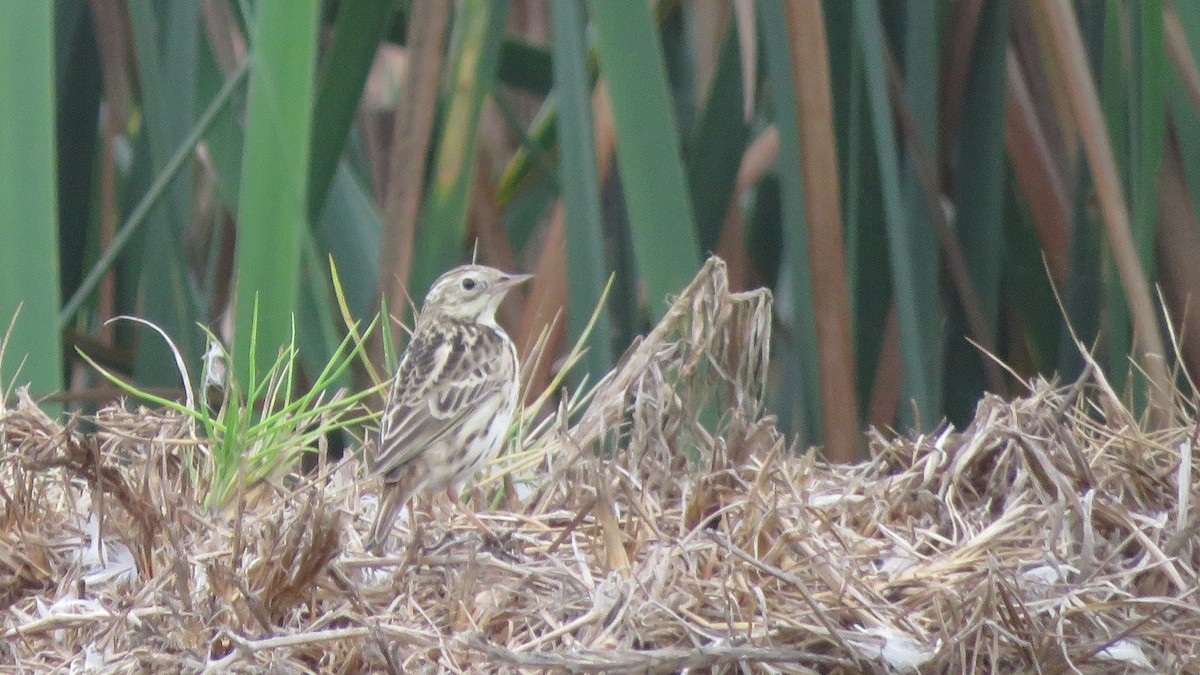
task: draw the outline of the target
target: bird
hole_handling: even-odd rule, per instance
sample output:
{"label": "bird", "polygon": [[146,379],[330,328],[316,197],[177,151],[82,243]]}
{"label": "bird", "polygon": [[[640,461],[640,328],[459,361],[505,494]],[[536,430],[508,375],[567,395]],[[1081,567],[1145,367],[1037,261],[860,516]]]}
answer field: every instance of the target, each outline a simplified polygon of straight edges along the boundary
{"label": "bird", "polygon": [[367,452],[368,474],[383,481],[379,504],[365,550],[375,553],[383,551],[398,513],[413,495],[449,490],[453,500],[464,483],[494,457],[502,445],[518,406],[520,370],[515,344],[496,321],[496,311],[510,290],[533,277],[526,274],[508,274],[488,266],[469,264],[447,271],[432,285],[417,316],[408,345],[391,380],[381,412],[378,441],[374,453]]}

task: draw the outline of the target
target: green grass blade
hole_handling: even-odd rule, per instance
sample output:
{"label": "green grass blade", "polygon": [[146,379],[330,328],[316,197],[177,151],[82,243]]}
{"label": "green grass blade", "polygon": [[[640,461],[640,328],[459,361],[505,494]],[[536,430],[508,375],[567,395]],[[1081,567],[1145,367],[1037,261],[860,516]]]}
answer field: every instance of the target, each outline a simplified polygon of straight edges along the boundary
{"label": "green grass blade", "polygon": [[[1071,331],[1064,330],[1060,336],[1056,371],[1067,381],[1074,381],[1084,372],[1086,362],[1079,350],[1072,332],[1086,345],[1099,345],[1102,332],[1110,340],[1115,311],[1129,316],[1123,301],[1118,308],[1108,306],[1109,295],[1106,291],[1106,270],[1103,262],[1104,224],[1098,210],[1088,206],[1095,194],[1094,183],[1090,171],[1079,171],[1073,190],[1070,262],[1067,286],[1061,293],[1064,307],[1064,318]],[[1103,72],[1106,8],[1103,3],[1089,3],[1079,7],[1078,19],[1092,72]],[[1102,354],[1099,359],[1107,366],[1108,357]],[[1115,154],[1120,151],[1121,145],[1113,147]],[[1121,358],[1122,372],[1127,359]]]}
{"label": "green grass blade", "polygon": [[308,183],[309,216],[314,222],[321,214],[355,116],[361,96],[377,50],[391,24],[391,18],[395,4],[392,0],[360,0],[340,3],[333,28],[333,41],[319,73],[313,115],[310,169]]}
{"label": "green grass blade", "polygon": [[[312,229],[319,251],[329,253],[337,264],[347,304],[352,316],[358,318],[368,317],[375,311],[376,289],[380,259],[379,243],[382,236],[382,220],[368,189],[343,161],[336,172],[326,206]],[[321,276],[327,276],[328,264],[323,260],[319,267]]]}
{"label": "green grass blade", "polygon": [[98,285],[101,279],[112,267],[137,230],[146,220],[178,170],[190,159],[197,143],[229,101],[234,97],[248,71],[248,61],[244,61],[229,77],[220,91],[185,139],[180,144],[144,194],[133,208],[108,247],[100,256],[58,315],[59,326],[64,326],[72,319]]}
{"label": "green grass blade", "polygon": [[[76,348],[77,355],[100,374],[106,380],[125,393],[161,407],[190,416],[198,420],[202,419],[201,414],[194,409],[177,401],[156,395],[135,386],[106,369],[95,361],[82,349]],[[214,423],[214,429],[224,429],[221,425]]]}
{"label": "green grass blade", "polygon": [[628,213],[637,270],[648,291],[651,314],[657,320],[668,308],[667,296],[683,289],[699,268],[700,258],[692,206],[690,201],[660,41],[654,27],[658,25],[649,5],[641,2],[611,2],[603,0],[590,3],[596,31],[601,69],[609,84],[617,136],[617,161]]}
{"label": "green grass blade", "polygon": [[907,206],[901,180],[900,162],[894,128],[893,114],[887,91],[885,58],[883,49],[886,41],[877,3],[872,0],[854,0],[854,20],[864,57],[865,82],[870,119],[876,148],[887,229],[892,281],[898,311],[905,392],[920,414],[923,425],[935,425],[941,416],[940,382],[936,374],[942,369],[939,360],[940,323],[924,321],[929,313],[922,308],[931,305],[936,309],[940,293],[922,294],[925,278],[929,273],[915,237],[922,225],[929,229],[929,223],[915,223]]}
{"label": "green grass blade", "polygon": [[[1128,147],[1126,179],[1131,231],[1137,253],[1150,285],[1155,285],[1155,241],[1158,225],[1160,173],[1166,132],[1166,112],[1165,78],[1169,65],[1166,58],[1163,18],[1163,0],[1144,0],[1129,4],[1130,20],[1129,53],[1131,57],[1128,98],[1125,102],[1128,112]],[[1139,408],[1146,402],[1148,381],[1135,369],[1135,401]]]}
{"label": "green grass blade", "polygon": [[93,256],[97,243],[89,228],[94,215],[93,198],[98,194],[92,188],[100,172],[98,157],[101,153],[99,114],[103,92],[103,75],[100,55],[90,9],[83,3],[61,3],[56,8],[56,98],[67,103],[57,106],[57,155],[61,284],[64,294],[72,292],[82,279],[89,257]]}
{"label": "green grass blade", "polygon": [[870,411],[871,392],[875,389],[880,371],[888,316],[892,300],[890,275],[871,272],[888,268],[886,222],[883,213],[877,155],[872,141],[859,36],[854,29],[852,4],[844,2],[834,2],[824,5],[831,57],[830,67],[835,109],[835,127],[838,140],[847,255],[847,275],[850,285],[857,380],[856,389],[860,394],[859,418],[866,419]]}
{"label": "green grass blade", "polygon": [[[239,236],[235,266],[239,285],[235,329],[234,370],[239,380],[250,383],[251,362],[272,363],[279,346],[289,343],[298,293],[301,237],[308,225],[306,192],[318,19],[318,0],[265,0],[258,5],[254,23],[253,57],[243,176],[239,202]],[[257,335],[253,335],[254,305],[261,307]],[[248,345],[255,336],[258,344],[252,350]]]}
{"label": "green grass blade", "polygon": [[693,135],[697,108],[697,75],[694,61],[690,58],[693,53],[693,44],[690,38],[688,12],[683,11],[682,4],[675,6],[670,3],[660,3],[651,9],[657,20],[658,42],[661,47],[668,85],[669,99],[672,104],[677,135],[681,138],[689,138]]}
{"label": "green grass blade", "polygon": [[736,26],[732,21],[727,30],[709,92],[708,98],[700,114],[689,144],[687,164],[690,194],[695,206],[699,241],[705,250],[715,250],[728,210],[740,164],[731,160],[740,156],[749,136],[749,129],[744,117],[743,86],[741,68],[741,53],[738,44]]}
{"label": "green grass blade", "polygon": [[[591,319],[607,277],[603,228],[590,89],[586,63],[585,13],[579,0],[555,0],[553,6],[555,91],[559,102],[558,133],[561,157],[560,168],[560,185],[566,213],[567,260],[571,272],[568,276],[568,326],[571,344],[577,343]],[[606,310],[588,338],[586,355],[581,368],[573,381],[589,373],[596,378],[612,366],[612,335]]]}
{"label": "green grass blade", "polygon": [[[1192,195],[1200,196],[1200,112],[1195,109],[1187,99],[1177,78],[1172,77],[1172,86],[1170,90],[1170,107],[1173,125],[1178,130],[1177,139],[1180,147],[1184,170],[1184,178],[1188,193]],[[1200,221],[1200,199],[1192,198],[1194,216]]]}
{"label": "green grass blade", "polygon": [[[306,231],[302,237],[302,258],[300,296],[295,316],[296,342],[306,374],[318,373],[333,356],[341,336],[338,330],[331,286],[326,272],[327,264],[318,250],[311,231]],[[347,388],[352,387],[352,382],[348,378],[337,384]]]}
{"label": "green grass blade", "polygon": [[788,376],[779,393],[779,410],[784,421],[800,432],[805,443],[819,441],[824,426],[818,364],[820,356],[818,352],[809,261],[810,253],[802,167],[803,163],[798,118],[798,102],[792,73],[790,36],[783,0],[770,0],[759,4],[760,24],[763,29],[766,73],[772,94],[772,113],[780,138],[778,170],[783,252],[777,286],[779,297],[779,316],[789,330],[781,332],[781,344],[787,345],[780,355],[782,369]]}
{"label": "green grass blade", "polygon": [[1159,176],[1163,159],[1163,149],[1166,133],[1166,100],[1165,81],[1169,67],[1166,56],[1163,17],[1163,0],[1144,0],[1130,5],[1133,32],[1131,53],[1133,57],[1130,99],[1131,132],[1129,163],[1130,205],[1134,239],[1144,268],[1150,276],[1149,283],[1154,284],[1154,246],[1159,204]]}
{"label": "green grass blade", "polygon": [[[953,160],[953,195],[957,217],[957,232],[975,293],[992,334],[996,335],[999,322],[1001,279],[1004,257],[1004,222],[1007,170],[1005,139],[1005,92],[1008,33],[1008,0],[986,0],[976,34],[975,45],[964,92],[964,101],[971,101],[971,106],[964,106]],[[969,420],[986,385],[977,347],[967,341],[968,330],[965,318],[956,305],[948,320],[948,341],[946,347],[946,406],[951,419],[959,423]],[[1038,277],[1045,277],[1042,255],[1035,253],[1034,260],[1027,264]]]}
{"label": "green grass blade", "polygon": [[0,322],[6,323],[20,310],[0,373],[1,385],[10,385],[18,367],[22,368],[19,384],[29,382],[36,393],[49,393],[61,389],[63,383],[61,341],[56,314],[59,302],[58,222],[56,188],[55,144],[54,3],[7,0],[0,2],[0,269],[5,270],[5,283],[0,285]]}
{"label": "green grass blade", "polygon": [[[151,176],[165,171],[174,148],[187,136],[196,116],[197,54],[199,30],[199,6],[194,3],[158,3],[151,0],[135,0],[128,4],[142,93],[141,101],[148,144]],[[142,236],[140,284],[144,292],[139,314],[168,332],[188,361],[195,361],[203,351],[203,339],[197,328],[199,298],[189,270],[186,251],[181,244],[191,221],[192,164],[185,161],[165,186],[163,198],[150,211]],[[139,346],[134,372],[140,383],[167,386],[176,379],[172,355],[159,340],[144,340]]]}
{"label": "green grass blade", "polygon": [[[236,212],[240,192],[242,152],[244,144],[244,112],[246,108],[247,87],[238,87],[231,95],[231,103],[217,114],[203,134],[204,144],[211,162],[216,181],[215,188],[223,206],[229,212]],[[207,50],[206,57],[201,59],[198,87],[200,101],[212,101],[226,87],[230,78],[237,72],[248,73],[249,58],[243,58],[228,73],[222,70],[211,50]],[[205,284],[205,289],[210,288],[210,284]]]}
{"label": "green grass blade", "polygon": [[[153,168],[157,173],[165,165],[173,150],[192,128],[195,115],[199,33],[199,5],[195,3],[157,3],[152,0],[133,0],[130,4],[130,18],[137,45],[137,62],[142,85],[142,102],[146,127],[150,142]],[[164,226],[182,233],[190,223],[191,183],[191,166],[185,163],[170,181],[163,204],[167,222]],[[147,251],[147,257],[163,258],[163,250]]]}
{"label": "green grass blade", "polygon": [[476,148],[483,102],[495,83],[500,47],[506,29],[509,5],[508,1],[468,0],[461,5],[455,23],[460,36],[457,56],[454,62],[454,88],[443,122],[443,132],[417,242],[409,293],[414,298],[422,298],[437,276],[459,261],[465,241],[468,210],[476,163]]}
{"label": "green grass blade", "polygon": [[516,37],[509,37],[502,42],[497,76],[499,81],[508,86],[520,89],[538,96],[547,96],[553,83],[552,64],[550,54],[546,49]]}
{"label": "green grass blade", "polygon": [[[943,317],[940,305],[940,268],[939,239],[912,153],[906,150],[901,161],[901,188],[909,226],[907,233],[912,258],[905,263],[913,272],[919,321],[925,336],[921,347],[934,398],[928,407],[901,405],[899,419],[905,426],[929,428],[939,422],[943,415],[944,403],[943,374],[945,370],[942,327]],[[938,148],[939,109],[937,88],[940,81],[938,15],[936,3],[920,2],[905,5],[903,12],[903,48],[892,53],[902,62],[906,98],[919,134],[919,143],[930,149]],[[917,400],[906,377],[902,401]],[[897,8],[895,3],[881,3],[889,6],[880,13],[885,17]],[[880,48],[886,46],[881,34]]]}
{"label": "green grass blade", "polygon": [[[1099,89],[1104,116],[1112,143],[1112,150],[1118,171],[1125,177],[1125,194],[1130,195],[1129,175],[1131,140],[1130,101],[1130,86],[1122,44],[1122,10],[1117,0],[1109,0],[1094,9],[1103,13],[1103,30],[1091,39],[1100,43],[1102,51]],[[1106,302],[1109,313],[1105,332],[1107,339],[1107,358],[1102,361],[1109,376],[1124,384],[1130,371],[1129,356],[1133,343],[1130,309],[1118,271],[1109,265],[1105,276]]]}
{"label": "green grass blade", "polygon": [[558,105],[556,98],[549,98],[538,113],[527,130],[520,130],[521,145],[512,156],[499,179],[496,189],[497,204],[506,206],[528,193],[535,182],[545,179],[557,143],[558,123],[557,125]]}
{"label": "green grass blade", "polygon": [[[1063,313],[1059,308],[1047,269],[1038,232],[1034,223],[1029,203],[1020,198],[1014,179],[1009,185],[1001,205],[1001,215],[1007,224],[1002,233],[1004,239],[999,260],[1004,299],[1021,327],[1023,346],[1033,367],[1040,372],[1059,372],[1065,381],[1072,381],[1069,374],[1060,368],[1060,348],[1065,334]],[[1059,293],[1065,307],[1071,306],[1067,296],[1068,289],[1060,289]],[[1089,252],[1085,241],[1076,239],[1081,255]],[[947,383],[948,401],[953,390],[952,383]],[[1078,348],[1072,344],[1071,348],[1078,357]],[[1097,299],[1100,294],[1092,293],[1091,300]],[[956,368],[952,362],[947,369]],[[948,359],[952,351],[948,349]]]}

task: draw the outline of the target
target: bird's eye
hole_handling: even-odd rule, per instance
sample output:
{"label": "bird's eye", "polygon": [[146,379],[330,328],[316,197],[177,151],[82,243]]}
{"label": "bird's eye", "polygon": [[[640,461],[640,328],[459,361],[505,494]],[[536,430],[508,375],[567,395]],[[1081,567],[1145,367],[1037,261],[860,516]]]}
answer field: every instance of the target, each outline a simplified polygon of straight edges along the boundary
{"label": "bird's eye", "polygon": [[461,284],[463,289],[469,291],[473,290],[476,286],[476,282],[473,278],[467,277],[462,280]]}

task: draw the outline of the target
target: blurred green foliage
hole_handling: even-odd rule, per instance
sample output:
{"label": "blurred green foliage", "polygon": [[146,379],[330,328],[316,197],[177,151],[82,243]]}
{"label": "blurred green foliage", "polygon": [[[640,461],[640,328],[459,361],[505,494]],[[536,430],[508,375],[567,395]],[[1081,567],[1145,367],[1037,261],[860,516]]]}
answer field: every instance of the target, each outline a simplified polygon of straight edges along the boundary
{"label": "blurred green foliage", "polygon": [[[653,320],[711,252],[727,258],[735,288],[773,287],[776,322],[771,398],[785,425],[812,444],[838,435],[826,410],[851,407],[859,424],[935,427],[944,418],[964,423],[984,390],[1017,390],[1020,382],[988,361],[995,356],[1018,375],[1076,375],[1082,366],[1062,313],[1114,382],[1138,402],[1163,381],[1145,363],[1165,363],[1185,378],[1200,362],[1188,339],[1158,355],[1137,316],[1170,317],[1185,337],[1195,318],[1184,311],[1199,282],[1196,215],[1200,16],[1191,4],[1157,0],[1032,3],[984,0],[694,2],[461,0],[438,14],[389,0],[206,2],[0,0],[0,306],[9,317],[22,305],[3,368],[4,385],[31,383],[37,395],[99,383],[63,341],[144,386],[178,386],[178,374],[161,341],[104,322],[120,313],[142,316],[165,328],[190,362],[199,363],[207,327],[231,344],[244,333],[258,297],[260,362],[271,363],[295,324],[302,363],[319,374],[346,331],[332,296],[327,260],[336,260],[352,317],[368,323],[396,278],[416,303],[437,273],[468,259],[540,274],[502,319],[526,349],[561,309],[550,347],[560,355],[585,325],[610,273],[615,287],[581,367],[597,378]],[[837,166],[819,166],[803,142],[814,130],[833,133]],[[822,378],[837,375],[854,384],[845,400],[823,400]],[[813,279],[813,262],[844,259],[845,279]],[[823,87],[833,109],[812,111],[807,87]],[[1130,269],[1161,289],[1163,304],[1130,282]],[[810,216],[832,190],[841,218]],[[427,134],[426,157],[404,163],[415,134]],[[1119,179],[1120,200],[1101,200],[1109,167]],[[851,325],[850,344],[833,343],[837,321]],[[417,35],[445,36],[420,52],[408,38]],[[846,460],[857,450],[842,443],[829,453]],[[834,227],[833,247],[811,233]],[[815,7],[825,22],[796,19]],[[549,363],[529,386],[550,382]],[[1108,154],[1080,139],[1107,142]]]}

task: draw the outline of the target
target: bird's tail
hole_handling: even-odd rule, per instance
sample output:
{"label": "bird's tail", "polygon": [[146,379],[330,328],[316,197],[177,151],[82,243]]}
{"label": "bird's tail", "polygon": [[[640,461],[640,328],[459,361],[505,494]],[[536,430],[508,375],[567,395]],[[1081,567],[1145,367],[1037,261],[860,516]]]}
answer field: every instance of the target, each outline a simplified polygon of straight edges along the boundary
{"label": "bird's tail", "polygon": [[398,514],[407,502],[411,492],[401,484],[386,484],[382,492],[378,510],[371,528],[369,538],[365,550],[370,554],[382,554]]}

